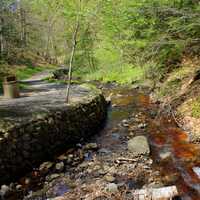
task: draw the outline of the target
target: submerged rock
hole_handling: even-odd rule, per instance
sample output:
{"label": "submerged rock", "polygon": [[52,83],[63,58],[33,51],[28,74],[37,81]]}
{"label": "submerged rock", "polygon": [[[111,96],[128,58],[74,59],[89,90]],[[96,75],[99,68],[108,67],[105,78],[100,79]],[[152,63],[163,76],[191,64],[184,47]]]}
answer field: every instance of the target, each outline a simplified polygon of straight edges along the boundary
{"label": "submerged rock", "polygon": [[145,154],[149,154],[150,152],[150,148],[146,137],[144,136],[139,136],[135,137],[132,139],[128,141],[128,150],[134,154],[136,156],[142,155]]}

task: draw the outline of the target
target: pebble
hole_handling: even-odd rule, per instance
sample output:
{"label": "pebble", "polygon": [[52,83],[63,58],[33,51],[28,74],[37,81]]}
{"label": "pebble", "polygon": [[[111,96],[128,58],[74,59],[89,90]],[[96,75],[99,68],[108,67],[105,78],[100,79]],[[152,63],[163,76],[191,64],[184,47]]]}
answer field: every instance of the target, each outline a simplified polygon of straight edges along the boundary
{"label": "pebble", "polygon": [[21,190],[22,189],[22,185],[18,184],[16,187],[16,190]]}
{"label": "pebble", "polygon": [[97,143],[89,143],[85,145],[84,149],[87,150],[96,150],[98,147]]}
{"label": "pebble", "polygon": [[55,168],[57,171],[62,172],[64,170],[64,166],[65,166],[63,162],[59,162],[61,163],[57,163],[55,167]]}
{"label": "pebble", "polygon": [[161,152],[159,155],[162,160],[164,160],[170,158],[171,154],[171,152]]}
{"label": "pebble", "polygon": [[117,184],[113,183],[109,183],[106,187],[106,190],[111,193],[117,193],[118,192],[118,188]]}
{"label": "pebble", "polygon": [[53,163],[51,162],[45,162],[41,164],[39,168],[39,171],[42,173],[47,173],[53,165]]}
{"label": "pebble", "polygon": [[48,181],[52,181],[52,180],[57,178],[60,177],[60,174],[52,174],[46,177],[47,182]]}
{"label": "pebble", "polygon": [[112,152],[110,150],[103,148],[98,151],[100,154],[110,154]]}
{"label": "pebble", "polygon": [[82,168],[87,168],[88,166],[88,162],[84,162],[80,164],[79,167]]}
{"label": "pebble", "polygon": [[113,133],[112,136],[112,138],[117,140],[120,139],[120,135],[117,133]]}
{"label": "pebble", "polygon": [[115,177],[114,177],[110,175],[107,175],[103,178],[108,182],[114,182],[115,181]]}
{"label": "pebble", "polygon": [[66,155],[62,155],[58,157],[58,160],[62,161],[67,160],[67,156]]}
{"label": "pebble", "polygon": [[29,185],[31,181],[31,179],[29,178],[25,178],[24,184],[25,183],[27,185]]}
{"label": "pebble", "polygon": [[142,123],[138,125],[138,128],[143,129],[148,125],[144,123]]}

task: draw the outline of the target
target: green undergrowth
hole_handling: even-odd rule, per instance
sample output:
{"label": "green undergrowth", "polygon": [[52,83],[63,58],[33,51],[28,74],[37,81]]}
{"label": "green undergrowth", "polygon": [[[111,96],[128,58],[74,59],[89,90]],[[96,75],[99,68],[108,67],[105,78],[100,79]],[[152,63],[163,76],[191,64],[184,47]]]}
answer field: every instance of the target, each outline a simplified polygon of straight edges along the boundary
{"label": "green undergrowth", "polygon": [[191,109],[192,117],[199,118],[200,118],[200,98],[199,96],[196,100],[191,103]]}
{"label": "green undergrowth", "polygon": [[173,96],[177,94],[180,90],[182,85],[186,83],[188,80],[188,78],[193,75],[196,69],[189,66],[181,66],[181,67],[174,69],[171,73],[167,74],[167,78],[166,79],[159,87],[157,91],[157,96],[160,98],[167,96]]}
{"label": "green undergrowth", "polygon": [[141,81],[143,79],[144,75],[142,68],[138,67],[134,67],[130,65],[125,65],[121,67],[103,68],[92,71],[82,73],[79,71],[75,71],[75,75],[78,76],[82,76],[80,77],[84,80],[90,81],[94,80],[104,82],[104,83],[111,82],[115,82],[119,84],[130,84]]}

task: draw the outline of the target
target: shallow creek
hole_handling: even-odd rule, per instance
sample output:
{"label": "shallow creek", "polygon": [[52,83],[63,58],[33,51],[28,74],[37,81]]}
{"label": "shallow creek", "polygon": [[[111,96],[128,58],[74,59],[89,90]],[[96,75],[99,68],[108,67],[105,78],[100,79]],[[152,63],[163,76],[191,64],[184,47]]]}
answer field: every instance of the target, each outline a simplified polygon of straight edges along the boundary
{"label": "shallow creek", "polygon": [[[112,102],[112,106],[109,107],[107,123],[102,131],[95,136],[89,139],[89,142],[97,143],[100,150],[98,151],[89,151],[83,154],[83,158],[78,161],[77,164],[71,166],[65,163],[65,170],[61,173],[65,176],[70,174],[71,178],[75,180],[81,179],[76,184],[88,184],[88,186],[98,179],[105,176],[104,172],[96,174],[92,171],[87,173],[83,169],[82,177],[84,173],[84,179],[78,175],[79,174],[79,164],[96,160],[101,164],[111,167],[119,157],[129,157],[127,150],[127,142],[130,138],[130,134],[132,134],[131,138],[138,135],[144,135],[148,138],[151,149],[151,157],[143,158],[146,162],[152,159],[153,163],[151,169],[147,171],[147,176],[151,176],[155,172],[160,172],[157,176],[161,179],[163,185],[176,185],[179,191],[181,200],[200,200],[200,194],[200,145],[189,143],[189,139],[187,134],[178,128],[172,117],[166,116],[161,116],[157,115],[158,105],[151,104],[149,96],[137,90],[119,87],[112,85],[104,86],[103,89],[105,96],[111,95]],[[24,193],[24,197],[16,197],[16,193],[12,194],[8,199],[47,199],[46,197],[28,198],[32,192],[38,191],[45,186],[45,177],[38,176],[38,170],[34,169],[32,173],[21,179],[18,183],[22,184],[22,189]],[[124,173],[121,174],[116,171],[114,176],[115,180],[114,182],[117,183],[125,182],[132,189],[136,188],[139,189],[149,184],[145,183],[145,178],[140,176],[140,180],[130,179],[131,175]],[[70,191],[70,185],[69,187],[62,183],[59,190],[61,190],[60,195]],[[76,146],[66,154],[76,154],[80,151]],[[35,179],[34,183],[22,183],[26,178]],[[135,166],[131,169],[132,164],[127,172],[137,170]],[[143,127],[138,127],[139,124],[143,124]],[[56,162],[57,158],[52,162]],[[142,171],[139,173],[146,173]],[[137,118],[140,120],[135,120]]]}

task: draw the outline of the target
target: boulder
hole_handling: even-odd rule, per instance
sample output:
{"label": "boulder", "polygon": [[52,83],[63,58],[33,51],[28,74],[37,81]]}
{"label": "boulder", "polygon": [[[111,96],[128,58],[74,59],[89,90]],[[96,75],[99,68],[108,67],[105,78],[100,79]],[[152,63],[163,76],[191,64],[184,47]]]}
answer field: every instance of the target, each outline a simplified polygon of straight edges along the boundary
{"label": "boulder", "polygon": [[147,156],[150,152],[150,150],[147,138],[144,136],[138,136],[136,137],[135,137],[132,139],[128,141],[128,150],[134,154],[136,156],[147,154]]}

